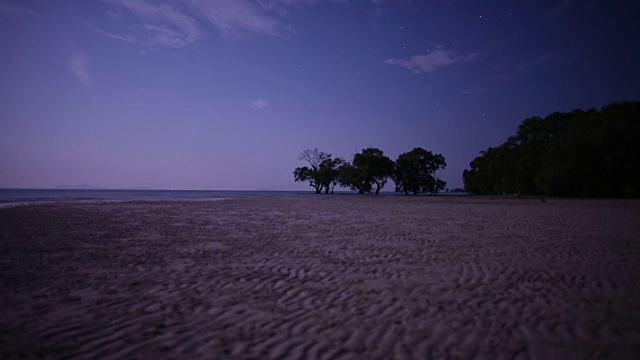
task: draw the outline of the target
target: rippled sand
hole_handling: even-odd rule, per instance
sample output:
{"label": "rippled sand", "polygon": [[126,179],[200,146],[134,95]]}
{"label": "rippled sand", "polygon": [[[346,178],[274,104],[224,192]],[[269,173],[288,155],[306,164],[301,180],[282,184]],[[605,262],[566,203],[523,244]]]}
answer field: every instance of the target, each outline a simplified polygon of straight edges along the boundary
{"label": "rippled sand", "polygon": [[26,206],[0,210],[0,358],[35,357],[105,358],[292,359],[559,358],[634,358],[640,351],[640,201],[540,200],[473,198],[432,198],[356,196],[319,196],[304,200],[250,199],[213,202],[80,204]]}

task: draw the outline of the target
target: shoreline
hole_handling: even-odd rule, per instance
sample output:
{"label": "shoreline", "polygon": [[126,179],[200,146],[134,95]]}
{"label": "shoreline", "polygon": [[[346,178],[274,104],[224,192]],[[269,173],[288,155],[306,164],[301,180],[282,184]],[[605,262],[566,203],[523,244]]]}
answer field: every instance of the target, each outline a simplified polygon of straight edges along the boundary
{"label": "shoreline", "polygon": [[492,199],[469,197],[424,197],[326,196],[301,199],[256,198],[209,202],[147,201],[89,204],[36,205],[0,209],[0,282],[5,290],[0,300],[0,357],[26,356],[133,358],[354,358],[525,357],[534,358],[632,358],[640,349],[640,314],[636,313],[640,287],[635,275],[640,272],[640,202],[635,200],[571,199]]}
{"label": "shoreline", "polygon": [[638,200],[629,198],[571,198],[539,196],[500,195],[482,195],[454,192],[427,194],[403,194],[389,191],[383,192],[379,195],[369,194],[362,195],[346,190],[339,190],[334,194],[315,193],[311,191],[248,191],[226,190],[154,190],[68,189],[0,189],[0,209],[28,205],[78,204],[141,201],[157,202],[170,201],[176,202],[187,201],[217,201],[225,199],[258,199],[262,198],[287,199],[302,199],[306,200],[326,197],[331,198],[353,197],[374,198],[410,198],[431,199],[436,198],[455,199],[462,198],[500,200],[529,200],[536,199],[544,202],[548,200],[593,200],[597,201]]}

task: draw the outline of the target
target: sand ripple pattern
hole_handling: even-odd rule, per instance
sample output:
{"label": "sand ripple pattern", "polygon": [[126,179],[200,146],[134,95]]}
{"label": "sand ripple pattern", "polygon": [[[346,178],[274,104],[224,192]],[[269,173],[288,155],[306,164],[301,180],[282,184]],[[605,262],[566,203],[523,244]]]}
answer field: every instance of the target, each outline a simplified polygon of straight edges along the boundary
{"label": "sand ripple pattern", "polygon": [[636,358],[640,348],[640,201],[554,200],[546,201],[513,199],[320,196],[307,200],[271,199],[245,199],[220,202],[75,204],[28,206],[0,210],[0,358],[214,359],[540,359]]}

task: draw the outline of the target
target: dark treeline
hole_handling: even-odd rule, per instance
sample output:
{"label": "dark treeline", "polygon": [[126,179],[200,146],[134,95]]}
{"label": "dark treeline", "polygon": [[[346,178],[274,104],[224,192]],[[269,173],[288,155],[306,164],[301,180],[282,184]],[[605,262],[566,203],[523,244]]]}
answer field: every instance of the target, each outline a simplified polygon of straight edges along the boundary
{"label": "dark treeline", "polygon": [[575,110],[568,113],[555,112],[544,118],[535,117],[524,120],[519,126],[515,135],[508,138],[506,142],[497,147],[491,147],[484,151],[470,163],[470,169],[463,171],[465,191],[481,194],[511,194],[586,197],[639,197],[640,190],[640,102],[612,103],[599,111],[592,109],[587,111]]}
{"label": "dark treeline", "polygon": [[395,191],[407,194],[434,193],[445,189],[446,183],[434,175],[437,170],[445,168],[446,164],[444,157],[421,148],[415,148],[411,151],[400,155],[395,162],[383,154],[382,150],[375,148],[367,148],[354,155],[352,162],[348,162],[339,157],[333,158],[331,154],[320,151],[316,148],[302,151],[298,158],[308,163],[308,166],[296,168],[293,173],[295,181],[309,182],[310,186],[314,188],[316,193],[333,193],[334,187],[338,185],[352,189],[359,194],[372,193],[378,194],[390,178],[396,183]]}

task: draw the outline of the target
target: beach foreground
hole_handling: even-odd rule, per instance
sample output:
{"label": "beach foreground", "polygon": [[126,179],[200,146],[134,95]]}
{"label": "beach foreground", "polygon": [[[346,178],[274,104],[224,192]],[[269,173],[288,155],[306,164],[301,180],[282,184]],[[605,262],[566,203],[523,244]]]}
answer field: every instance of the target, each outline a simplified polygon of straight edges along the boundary
{"label": "beach foreground", "polygon": [[0,209],[0,358],[49,357],[134,359],[139,358],[250,359],[304,358],[313,359],[539,358],[634,358],[640,351],[640,201],[571,200],[531,200],[476,198],[320,196],[307,199],[245,199],[210,202],[158,202],[40,205]]}

